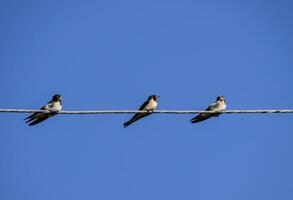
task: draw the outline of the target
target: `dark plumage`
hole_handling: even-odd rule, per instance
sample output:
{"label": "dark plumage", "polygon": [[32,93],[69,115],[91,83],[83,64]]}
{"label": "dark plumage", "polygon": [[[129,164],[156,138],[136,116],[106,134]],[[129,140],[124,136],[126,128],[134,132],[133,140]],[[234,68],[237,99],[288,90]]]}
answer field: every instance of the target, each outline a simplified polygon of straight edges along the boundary
{"label": "dark plumage", "polygon": [[[213,103],[205,110],[208,111],[212,111],[217,112],[224,111],[226,109],[226,105],[224,96],[218,96],[215,103]],[[200,113],[200,114],[190,120],[192,122],[190,123],[195,123],[203,121],[212,117],[216,117],[220,115],[220,113]]]}
{"label": "dark plumage", "polygon": [[52,97],[52,99],[47,103],[48,104],[39,109],[42,110],[46,110],[51,112],[47,113],[43,113],[39,112],[31,114],[31,115],[24,119],[29,126],[32,126],[37,124],[57,114],[57,112],[61,111],[62,107],[62,99],[61,95],[57,94]]}
{"label": "dark plumage", "polygon": [[[139,110],[152,111],[154,111],[156,109],[157,105],[157,103],[159,96],[153,95],[152,95],[148,97],[147,101],[146,101],[140,106]],[[138,120],[147,116],[151,114],[151,112],[148,112],[144,113],[137,113],[128,121],[123,124],[125,128],[133,123]]]}

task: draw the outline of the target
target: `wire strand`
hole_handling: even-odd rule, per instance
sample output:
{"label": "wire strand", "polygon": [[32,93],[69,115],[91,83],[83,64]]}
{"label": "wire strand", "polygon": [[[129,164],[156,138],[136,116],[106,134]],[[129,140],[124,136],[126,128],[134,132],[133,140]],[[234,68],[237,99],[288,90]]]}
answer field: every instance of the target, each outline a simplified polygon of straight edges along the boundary
{"label": "wire strand", "polygon": [[[158,114],[190,114],[211,113],[232,114],[249,114],[264,113],[262,114],[269,113],[293,113],[293,110],[282,109],[280,110],[274,110],[270,109],[272,110],[228,110],[220,112],[209,111],[201,110],[163,110],[149,111],[129,110],[102,110],[82,111],[61,111],[57,113],[60,114],[72,114],[72,115],[76,114],[80,115],[81,114],[124,114],[145,113],[149,113],[147,112]],[[50,111],[44,110],[23,109],[0,109],[0,113],[50,113]]]}

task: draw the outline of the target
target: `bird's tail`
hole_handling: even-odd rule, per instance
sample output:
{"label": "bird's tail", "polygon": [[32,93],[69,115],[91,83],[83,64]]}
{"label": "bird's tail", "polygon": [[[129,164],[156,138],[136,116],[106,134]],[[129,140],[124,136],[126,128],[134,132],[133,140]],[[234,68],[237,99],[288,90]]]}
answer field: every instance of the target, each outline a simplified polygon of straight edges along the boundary
{"label": "bird's tail", "polygon": [[128,121],[123,124],[124,128],[128,127],[132,122],[130,121]]}
{"label": "bird's tail", "polygon": [[212,115],[201,113],[203,114],[200,114],[190,120],[191,123],[197,123],[205,120],[210,118],[211,116],[212,118]]}
{"label": "bird's tail", "polygon": [[151,114],[152,113],[136,113],[131,119],[123,124],[125,128],[138,120],[147,116]]}
{"label": "bird's tail", "polygon": [[31,123],[28,122],[26,123],[29,123],[29,126],[33,126],[40,123],[41,122],[49,118],[50,117],[44,117],[46,118],[42,118],[36,119],[30,122]]}
{"label": "bird's tail", "polygon": [[206,120],[203,118],[194,118],[189,121],[192,123],[196,123]]}
{"label": "bird's tail", "polygon": [[134,117],[133,117],[128,121],[123,124],[124,128],[128,127],[130,125],[139,119],[136,114]]}

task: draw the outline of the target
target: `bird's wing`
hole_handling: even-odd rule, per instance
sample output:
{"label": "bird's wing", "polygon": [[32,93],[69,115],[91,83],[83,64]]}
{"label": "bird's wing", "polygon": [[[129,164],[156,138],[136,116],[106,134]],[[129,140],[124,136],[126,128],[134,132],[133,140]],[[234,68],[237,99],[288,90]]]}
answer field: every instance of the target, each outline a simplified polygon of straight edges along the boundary
{"label": "bird's wing", "polygon": [[47,114],[46,115],[42,115],[44,116],[39,118],[37,117],[38,118],[33,118],[33,119],[29,121],[29,123],[30,121],[29,126],[31,126],[35,125],[49,118],[51,116]]}
{"label": "bird's wing", "polygon": [[[201,113],[199,114],[190,120],[192,124],[193,123],[200,122],[205,120],[213,116],[213,114],[209,113]],[[215,109],[213,108],[217,105],[215,103],[211,103],[213,104],[209,105],[209,107],[204,110],[206,111],[211,111]]]}
{"label": "bird's wing", "polygon": [[[37,114],[40,114],[40,112],[35,112],[37,113],[34,113],[24,119],[24,120],[31,119],[35,117],[36,117]],[[44,106],[39,109],[40,110],[48,110],[48,104]]]}
{"label": "bird's wing", "polygon": [[[133,123],[134,122],[140,119],[149,115],[150,114],[152,113],[135,113],[133,117],[128,121],[124,123],[124,127],[126,127]],[[147,101],[145,101],[140,107],[139,109],[140,111],[145,109],[145,108],[149,102]]]}
{"label": "bird's wing", "polygon": [[209,107],[204,111],[212,111],[217,107],[217,103],[213,103],[209,105]]}
{"label": "bird's wing", "polygon": [[147,105],[149,102],[150,101],[146,101],[140,106],[139,110],[144,110]]}

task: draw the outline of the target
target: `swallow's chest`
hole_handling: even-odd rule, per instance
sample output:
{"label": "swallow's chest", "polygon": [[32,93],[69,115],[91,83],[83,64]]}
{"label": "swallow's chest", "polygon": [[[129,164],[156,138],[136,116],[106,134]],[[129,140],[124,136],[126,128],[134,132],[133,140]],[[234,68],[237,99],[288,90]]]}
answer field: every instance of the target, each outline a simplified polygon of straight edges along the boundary
{"label": "swallow's chest", "polygon": [[153,100],[150,100],[148,104],[146,105],[145,109],[147,110],[151,110],[156,109],[157,105],[157,102]]}
{"label": "swallow's chest", "polygon": [[226,104],[222,102],[220,102],[217,107],[216,110],[217,111],[222,111],[226,109]]}
{"label": "swallow's chest", "polygon": [[52,111],[61,111],[62,107],[62,104],[58,101],[59,102],[55,102],[51,104],[50,109]]}

